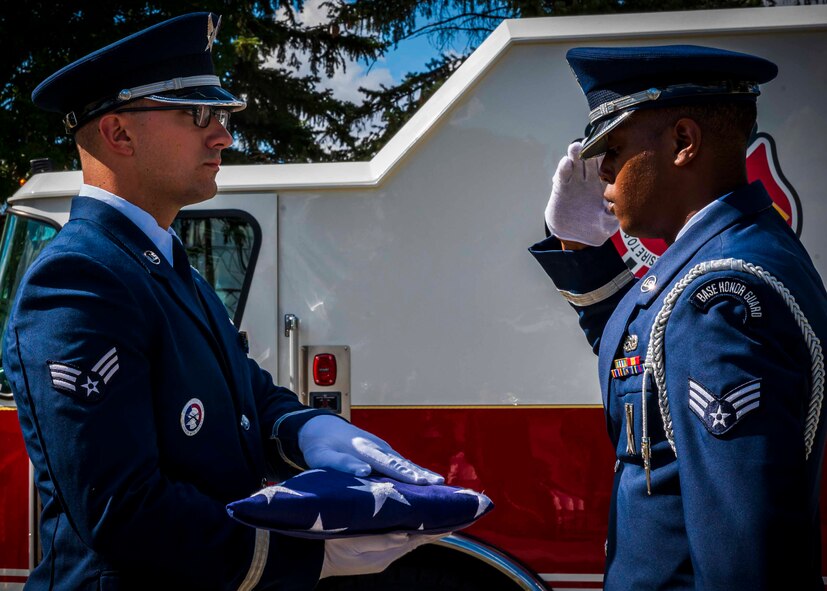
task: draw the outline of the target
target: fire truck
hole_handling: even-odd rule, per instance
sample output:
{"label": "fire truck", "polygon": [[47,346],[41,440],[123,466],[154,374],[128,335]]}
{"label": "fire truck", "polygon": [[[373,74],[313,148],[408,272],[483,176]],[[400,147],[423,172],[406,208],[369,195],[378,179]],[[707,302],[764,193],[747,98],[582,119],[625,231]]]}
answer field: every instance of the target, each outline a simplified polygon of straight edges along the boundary
{"label": "fire truck", "polygon": [[[595,359],[573,314],[526,249],[544,235],[543,213],[556,163],[571,140],[582,136],[588,109],[563,56],[570,47],[588,45],[701,44],[758,54],[779,64],[780,76],[761,90],[758,129],[749,151],[749,177],[764,181],[780,214],[801,237],[822,276],[827,276],[827,199],[827,168],[820,145],[827,133],[824,99],[827,94],[827,5],[515,20],[503,22],[370,162],[224,166],[218,176],[219,193],[211,200],[185,209],[174,223],[196,268],[215,287],[235,324],[248,335],[251,357],[312,406],[330,408],[391,442],[404,455],[445,475],[449,484],[485,491],[497,508],[470,528],[422,548],[394,564],[381,578],[333,582],[327,587],[356,582],[350,589],[434,589],[566,590],[602,588],[605,540],[615,458],[605,430]],[[0,250],[0,318],[4,326],[23,271],[68,220],[70,201],[81,185],[80,171],[37,173],[8,200]],[[0,590],[20,589],[39,558],[38,503],[11,393],[5,385],[0,398]],[[631,268],[640,276],[656,261],[666,245],[618,233],[612,240]]]}

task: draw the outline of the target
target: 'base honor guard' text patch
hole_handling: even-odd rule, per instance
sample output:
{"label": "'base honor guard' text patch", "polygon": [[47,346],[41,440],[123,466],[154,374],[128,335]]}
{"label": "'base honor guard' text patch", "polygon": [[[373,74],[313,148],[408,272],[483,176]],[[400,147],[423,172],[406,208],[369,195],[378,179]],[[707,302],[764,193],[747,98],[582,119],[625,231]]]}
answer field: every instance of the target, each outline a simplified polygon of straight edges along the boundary
{"label": "'base honor guard' text patch", "polygon": [[705,282],[692,293],[690,302],[700,309],[706,312],[717,299],[726,297],[735,299],[744,305],[744,323],[749,319],[762,318],[762,307],[758,297],[753,291],[750,285],[741,279],[727,277],[723,278],[710,280]]}

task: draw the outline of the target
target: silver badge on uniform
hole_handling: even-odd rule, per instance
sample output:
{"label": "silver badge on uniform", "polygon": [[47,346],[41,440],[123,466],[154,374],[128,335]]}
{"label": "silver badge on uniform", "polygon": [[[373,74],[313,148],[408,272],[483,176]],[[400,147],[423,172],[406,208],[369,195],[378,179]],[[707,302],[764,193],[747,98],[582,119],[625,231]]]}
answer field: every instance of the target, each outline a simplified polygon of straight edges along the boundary
{"label": "silver badge on uniform", "polygon": [[623,348],[624,352],[631,352],[637,349],[639,340],[638,335],[634,334],[628,334],[624,340],[623,344]]}
{"label": "silver badge on uniform", "polygon": [[83,401],[94,402],[102,399],[104,392],[104,385],[109,382],[119,369],[118,355],[116,347],[111,347],[95,364],[90,371],[85,372],[77,365],[65,362],[47,361],[52,385],[60,391],[68,393]]}
{"label": "silver badge on uniform", "polygon": [[644,279],[641,285],[640,290],[645,293],[651,291],[656,287],[657,283],[657,279],[655,275],[650,275]]}
{"label": "silver badge on uniform", "polygon": [[197,398],[193,398],[185,404],[180,416],[180,422],[183,432],[188,436],[193,436],[198,433],[203,425],[205,415],[204,404]]}
{"label": "silver badge on uniform", "polygon": [[710,433],[714,435],[721,435],[727,432],[746,415],[759,407],[760,401],[760,379],[753,380],[735,388],[725,395],[718,397],[694,380],[689,377],[689,405],[694,414],[698,417]]}
{"label": "silver badge on uniform", "polygon": [[153,264],[155,265],[159,265],[160,263],[160,257],[154,252],[150,250],[148,250],[143,253],[146,258]]}

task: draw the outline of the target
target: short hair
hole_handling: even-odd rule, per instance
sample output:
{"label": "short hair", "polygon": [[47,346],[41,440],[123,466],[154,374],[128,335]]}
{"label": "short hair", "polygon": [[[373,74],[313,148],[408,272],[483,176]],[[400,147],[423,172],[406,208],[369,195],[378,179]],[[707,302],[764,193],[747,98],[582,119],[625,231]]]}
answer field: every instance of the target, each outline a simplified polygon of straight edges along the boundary
{"label": "short hair", "polygon": [[702,132],[719,144],[736,143],[745,147],[753,133],[757,118],[757,110],[756,103],[752,101],[728,101],[674,106],[658,109],[660,116],[659,120],[665,125],[673,123],[679,119],[685,117],[692,119],[701,127]]}
{"label": "short hair", "polygon": [[97,118],[86,123],[76,130],[73,135],[76,145],[89,151],[96,143],[97,137]]}

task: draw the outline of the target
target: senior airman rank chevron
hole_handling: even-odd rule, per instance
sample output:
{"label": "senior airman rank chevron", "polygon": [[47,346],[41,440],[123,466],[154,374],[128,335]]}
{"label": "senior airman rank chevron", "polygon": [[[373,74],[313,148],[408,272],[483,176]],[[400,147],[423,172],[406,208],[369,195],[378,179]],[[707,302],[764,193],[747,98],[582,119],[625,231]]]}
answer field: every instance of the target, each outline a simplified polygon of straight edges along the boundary
{"label": "senior airman rank chevron", "polygon": [[689,405],[691,409],[701,421],[710,433],[717,435],[725,434],[746,415],[759,407],[760,401],[760,379],[753,380],[737,387],[721,397],[717,397],[701,385],[690,378],[689,383]]}
{"label": "senior airman rank chevron", "polygon": [[267,529],[298,537],[326,539],[396,532],[437,534],[454,531],[468,526],[493,508],[493,503],[486,495],[472,490],[444,485],[414,485],[379,476],[358,477],[330,469],[307,470],[277,485],[264,488],[251,496],[226,505],[229,515],[238,521],[257,528]]}
{"label": "senior airman rank chevron", "polygon": [[98,401],[103,397],[104,387],[111,379],[119,369],[118,356],[116,347],[111,347],[95,364],[90,371],[86,372],[76,365],[64,362],[47,361],[51,379],[53,386],[60,391],[68,393],[78,399],[90,402]]}

